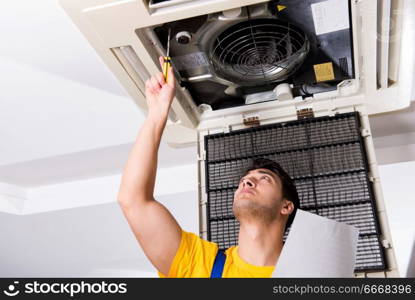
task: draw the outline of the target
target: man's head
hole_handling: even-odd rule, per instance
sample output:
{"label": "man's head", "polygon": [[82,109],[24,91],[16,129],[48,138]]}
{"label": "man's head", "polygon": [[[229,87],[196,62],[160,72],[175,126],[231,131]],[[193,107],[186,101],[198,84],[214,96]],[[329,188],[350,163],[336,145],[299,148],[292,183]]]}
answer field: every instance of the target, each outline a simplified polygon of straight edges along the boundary
{"label": "man's head", "polygon": [[267,223],[270,223],[278,218],[282,220],[287,220],[286,224],[286,228],[290,226],[295,216],[296,211],[299,206],[299,197],[295,185],[290,177],[279,164],[272,160],[262,158],[258,158],[253,160],[250,166],[243,171],[238,187],[234,195],[233,210],[234,214],[239,221],[248,220],[260,220]]}

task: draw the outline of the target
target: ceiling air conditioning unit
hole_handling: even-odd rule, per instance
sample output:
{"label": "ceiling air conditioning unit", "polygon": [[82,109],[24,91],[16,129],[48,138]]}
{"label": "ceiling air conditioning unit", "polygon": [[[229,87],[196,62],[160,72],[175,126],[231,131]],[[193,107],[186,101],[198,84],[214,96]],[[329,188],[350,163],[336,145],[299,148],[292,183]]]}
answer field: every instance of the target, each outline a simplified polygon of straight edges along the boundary
{"label": "ceiling air conditioning unit", "polygon": [[[166,54],[168,31],[171,31],[170,50],[178,85],[176,97],[171,108],[164,138],[172,146],[178,147],[198,143],[202,216],[201,221],[201,234],[212,240],[217,220],[207,218],[215,213],[218,220],[227,219],[211,210],[218,199],[227,199],[234,179],[227,181],[225,174],[232,176],[232,170],[256,155],[270,155],[284,162],[306,160],[319,161],[319,166],[305,164],[292,168],[291,172],[310,211],[347,221],[346,215],[353,211],[371,211],[376,231],[361,228],[360,269],[356,270],[356,276],[397,276],[397,269],[382,198],[368,119],[369,115],[399,110],[409,106],[414,67],[414,24],[415,1],[409,0],[358,1],[338,0],[283,0],[275,1],[253,0],[230,1],[224,0],[60,0],[62,6],[142,110],[146,111],[144,82],[154,73],[159,71],[158,56]],[[336,186],[335,181],[340,179],[350,183],[350,191],[339,193],[327,191],[325,196],[317,195],[319,186]],[[353,195],[353,203],[328,203],[328,194],[339,200],[345,195]],[[367,247],[381,247],[384,255],[372,254],[366,257]],[[323,161],[328,157],[342,163],[335,171],[330,163]],[[354,154],[358,158],[349,165],[344,162]],[[314,202],[308,202],[310,190],[314,193]],[[366,263],[376,256],[380,264]],[[375,242],[369,245],[362,243],[373,237]],[[276,135],[281,143],[271,144]],[[332,207],[339,209],[333,215]]]}

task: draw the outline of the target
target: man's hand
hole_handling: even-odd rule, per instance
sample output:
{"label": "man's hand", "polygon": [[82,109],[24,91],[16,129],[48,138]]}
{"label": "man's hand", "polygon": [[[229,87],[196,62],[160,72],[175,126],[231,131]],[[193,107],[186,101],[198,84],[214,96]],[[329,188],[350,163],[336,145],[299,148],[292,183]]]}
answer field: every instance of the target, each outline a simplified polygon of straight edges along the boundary
{"label": "man's hand", "polygon": [[[150,78],[146,82],[146,96],[148,111],[148,116],[156,119],[157,120],[163,117],[167,117],[168,112],[175,94],[175,79],[172,67],[168,71],[168,80],[166,83],[162,73],[160,72]],[[163,57],[160,56],[159,59],[160,65],[163,66]]]}

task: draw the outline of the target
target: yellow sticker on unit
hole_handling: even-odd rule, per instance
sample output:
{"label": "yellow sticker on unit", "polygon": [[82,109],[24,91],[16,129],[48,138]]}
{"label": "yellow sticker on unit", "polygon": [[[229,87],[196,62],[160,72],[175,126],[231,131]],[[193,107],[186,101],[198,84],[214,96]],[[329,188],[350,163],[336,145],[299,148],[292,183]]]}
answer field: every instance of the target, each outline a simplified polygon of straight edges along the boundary
{"label": "yellow sticker on unit", "polygon": [[277,5],[277,10],[280,11],[286,8],[286,6],[282,5]]}
{"label": "yellow sticker on unit", "polygon": [[314,65],[314,69],[316,80],[317,82],[333,80],[335,79],[332,62],[327,62],[329,63],[325,63]]}

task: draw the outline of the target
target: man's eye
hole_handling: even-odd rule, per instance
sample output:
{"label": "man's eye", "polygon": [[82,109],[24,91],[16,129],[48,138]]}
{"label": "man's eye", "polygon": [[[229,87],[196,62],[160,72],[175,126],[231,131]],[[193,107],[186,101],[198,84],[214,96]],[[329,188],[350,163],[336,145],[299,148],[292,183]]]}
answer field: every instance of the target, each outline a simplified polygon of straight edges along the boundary
{"label": "man's eye", "polygon": [[267,176],[262,176],[262,179],[266,179],[268,181],[271,179]]}

